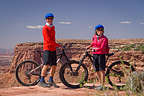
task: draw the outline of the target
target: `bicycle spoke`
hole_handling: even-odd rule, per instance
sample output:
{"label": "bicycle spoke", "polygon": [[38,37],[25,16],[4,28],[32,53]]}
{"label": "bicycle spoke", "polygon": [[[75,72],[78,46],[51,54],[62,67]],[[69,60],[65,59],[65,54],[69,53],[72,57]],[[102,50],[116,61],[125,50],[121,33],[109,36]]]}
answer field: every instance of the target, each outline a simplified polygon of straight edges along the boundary
{"label": "bicycle spoke", "polygon": [[127,78],[127,77],[131,71],[131,66],[126,65],[128,64],[123,64],[121,61],[120,63],[113,66],[110,70],[109,74],[109,78],[112,82],[114,84],[117,86],[124,86],[126,84]]}
{"label": "bicycle spoke", "polygon": [[[33,69],[35,69],[37,66],[34,64],[30,62],[26,62],[24,63],[19,67],[18,72],[18,76],[19,80],[22,80],[20,81],[24,86],[24,84],[29,85],[31,85],[38,80],[39,76],[38,72],[39,74],[40,72],[40,68],[36,70],[34,70]],[[32,73],[31,70],[33,70]]]}

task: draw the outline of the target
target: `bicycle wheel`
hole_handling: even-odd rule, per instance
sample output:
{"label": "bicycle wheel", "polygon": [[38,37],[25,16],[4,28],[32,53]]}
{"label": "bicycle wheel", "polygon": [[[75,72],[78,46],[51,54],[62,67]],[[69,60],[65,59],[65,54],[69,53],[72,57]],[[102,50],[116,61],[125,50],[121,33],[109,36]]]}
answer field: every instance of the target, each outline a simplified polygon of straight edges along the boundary
{"label": "bicycle wheel", "polygon": [[134,67],[127,62],[125,61],[117,61],[113,63],[108,67],[106,74],[106,76],[110,85],[119,89],[124,88],[125,84],[126,86],[127,77],[131,72],[135,70]]}
{"label": "bicycle wheel", "polygon": [[[79,62],[77,61],[71,61],[68,63],[63,65],[60,69],[59,76],[60,74],[60,79],[64,85],[68,86],[66,87],[75,88],[79,88],[83,86],[81,85],[83,85],[86,80],[87,82],[88,76],[88,71],[85,65],[82,64],[80,67],[81,68],[77,71],[79,72],[76,72],[77,66],[78,68]],[[74,72],[71,71],[69,65],[70,65],[73,71]]]}
{"label": "bicycle wheel", "polygon": [[32,71],[32,69],[34,69],[39,66],[38,65],[36,62],[29,60],[27,61],[25,61],[19,64],[16,69],[16,78],[21,85],[26,86],[32,86],[36,85],[39,81],[41,69],[40,67],[36,70]]}

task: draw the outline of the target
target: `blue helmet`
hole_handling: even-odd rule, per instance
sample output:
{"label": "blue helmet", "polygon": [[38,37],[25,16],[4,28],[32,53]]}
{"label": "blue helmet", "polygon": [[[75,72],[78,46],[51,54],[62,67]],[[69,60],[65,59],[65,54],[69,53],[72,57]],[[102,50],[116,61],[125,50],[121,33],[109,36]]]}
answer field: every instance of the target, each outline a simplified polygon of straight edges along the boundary
{"label": "blue helmet", "polygon": [[98,28],[103,28],[104,30],[104,26],[99,24],[100,25],[96,25],[95,28],[96,31]]}
{"label": "blue helmet", "polygon": [[48,13],[45,15],[45,19],[51,17],[55,18],[53,17],[55,16],[51,13]]}

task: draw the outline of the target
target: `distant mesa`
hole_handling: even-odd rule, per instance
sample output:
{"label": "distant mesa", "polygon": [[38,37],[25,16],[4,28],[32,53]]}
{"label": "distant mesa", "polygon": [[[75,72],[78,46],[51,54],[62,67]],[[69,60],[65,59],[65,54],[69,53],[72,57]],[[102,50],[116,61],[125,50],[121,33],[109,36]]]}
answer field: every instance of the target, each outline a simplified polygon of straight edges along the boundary
{"label": "distant mesa", "polygon": [[14,53],[13,49],[8,49],[0,48],[0,55],[13,55]]}

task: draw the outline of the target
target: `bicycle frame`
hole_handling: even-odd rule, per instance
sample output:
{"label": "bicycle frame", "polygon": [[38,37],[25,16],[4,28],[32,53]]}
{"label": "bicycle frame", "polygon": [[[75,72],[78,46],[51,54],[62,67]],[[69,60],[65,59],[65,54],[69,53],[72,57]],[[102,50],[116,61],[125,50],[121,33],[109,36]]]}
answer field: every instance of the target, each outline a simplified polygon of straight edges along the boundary
{"label": "bicycle frame", "polygon": [[62,60],[61,59],[62,57],[66,57],[65,58],[67,62],[66,65],[67,63],[69,67],[72,72],[73,72],[73,70],[71,66],[68,62],[70,62],[70,60],[65,53],[64,49],[63,48],[62,53],[61,53],[56,56],[60,56],[61,57],[57,59],[57,64],[59,61],[63,64],[64,64]]}
{"label": "bicycle frame", "polygon": [[63,48],[62,53],[57,54],[57,57],[59,57],[57,60],[57,64],[59,61],[63,64],[64,64],[62,60],[61,59],[63,56],[68,63],[70,61],[65,52]]}
{"label": "bicycle frame", "polygon": [[[88,53],[90,52],[86,51],[83,57],[81,58],[83,59],[80,59],[79,65],[76,70],[76,72],[79,70],[82,63],[87,56],[90,60],[92,64],[93,60],[92,58],[94,57],[90,54]],[[107,63],[109,57],[115,53],[111,53],[113,54],[105,54],[107,55],[106,62]],[[107,66],[106,65],[106,67],[107,67]]]}
{"label": "bicycle frame", "polygon": [[[64,49],[63,48],[62,53],[57,54],[57,57],[59,57],[56,62],[56,63],[61,62],[63,64],[64,64],[62,60],[61,59],[63,56],[65,58],[68,63],[70,61],[66,54],[65,53]],[[41,53],[40,51],[36,51],[40,54],[42,64],[41,64],[37,67],[33,69],[29,72],[26,74],[29,74],[27,75],[32,74],[32,72],[33,72],[38,69],[42,67],[44,64]],[[39,74],[35,74],[33,73],[33,75],[41,75]],[[71,71],[72,71],[71,65],[70,67]]]}
{"label": "bicycle frame", "polygon": [[[88,51],[86,51],[82,58],[83,59],[80,59],[79,65],[76,70],[77,73],[78,71],[79,70],[81,65],[82,65],[82,63],[87,56],[90,60],[91,62],[92,63],[93,63],[93,58],[92,60],[93,56],[91,54],[90,55]],[[106,59],[106,64],[110,56],[114,55],[114,53],[109,53],[111,54],[106,54],[107,58]],[[123,74],[115,70],[111,69],[111,70],[117,74],[120,74],[118,75],[123,76]],[[96,67],[92,64],[93,65],[93,69],[94,68]],[[108,66],[105,67],[108,68]]]}

